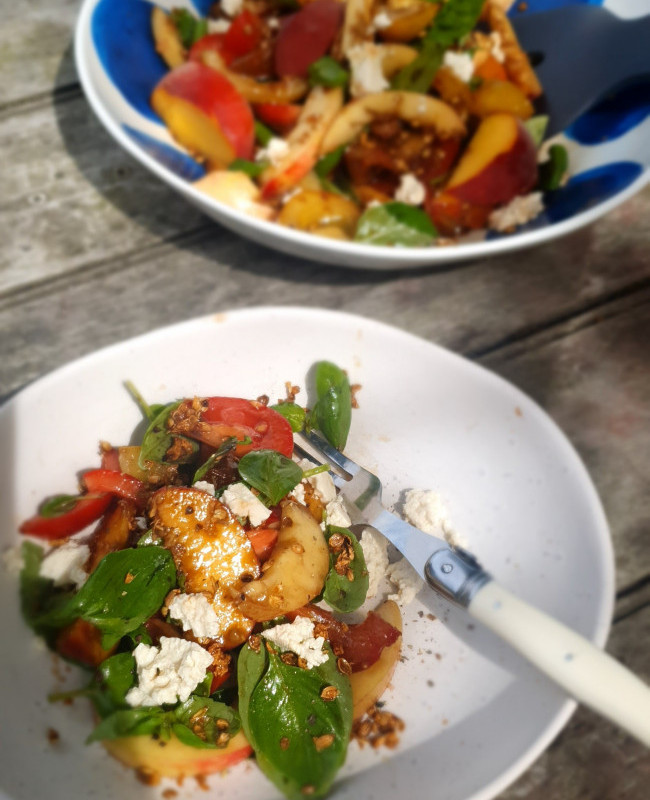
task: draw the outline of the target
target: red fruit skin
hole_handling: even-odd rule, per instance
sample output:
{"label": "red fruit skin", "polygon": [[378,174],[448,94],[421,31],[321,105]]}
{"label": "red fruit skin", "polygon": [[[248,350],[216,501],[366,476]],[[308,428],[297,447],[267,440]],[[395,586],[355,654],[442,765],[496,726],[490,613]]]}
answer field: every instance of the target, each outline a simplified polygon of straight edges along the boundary
{"label": "red fruit skin", "polygon": [[328,52],[343,21],[344,5],[334,0],[315,0],[287,19],[281,30],[277,39],[274,57],[275,72],[281,77],[288,76],[307,77],[309,66]]}

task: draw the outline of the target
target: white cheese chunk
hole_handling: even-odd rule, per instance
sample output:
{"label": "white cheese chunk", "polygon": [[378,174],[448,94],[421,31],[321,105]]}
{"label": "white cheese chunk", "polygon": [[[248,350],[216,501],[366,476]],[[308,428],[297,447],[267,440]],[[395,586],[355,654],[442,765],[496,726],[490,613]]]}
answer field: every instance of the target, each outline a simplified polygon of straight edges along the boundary
{"label": "white cheese chunk", "polygon": [[231,25],[231,21],[224,19],[213,19],[207,18],[207,30],[209,34],[220,33],[226,33],[229,29]]}
{"label": "white cheese chunk", "polygon": [[278,625],[262,632],[261,635],[278,646],[281,651],[290,651],[305,660],[308,669],[318,666],[326,662],[328,658],[328,653],[323,651],[324,637],[314,637],[314,623],[306,617],[298,616],[292,623]]}
{"label": "white cheese chunk", "polygon": [[306,503],[305,498],[305,485],[301,482],[296,486],[290,494],[297,502],[303,505],[307,504]]}
{"label": "white cheese chunk", "polygon": [[375,15],[372,21],[373,26],[375,30],[381,30],[390,27],[393,23],[393,19],[384,9]]}
{"label": "white cheese chunk", "polygon": [[368,573],[369,585],[367,594],[367,598],[372,598],[377,596],[380,584],[382,580],[386,575],[389,563],[387,548],[388,542],[380,533],[367,527],[363,532],[360,541]]}
{"label": "white cheese chunk", "polygon": [[169,616],[180,623],[184,631],[190,631],[198,638],[215,638],[221,633],[221,627],[215,610],[205,595],[197,593],[175,595],[169,606]]}
{"label": "white cheese chunk", "polygon": [[[329,472],[321,472],[306,478],[303,482],[309,483],[318,499],[326,505],[337,497],[336,488],[331,475]],[[317,466],[317,465],[307,459],[302,459],[298,464],[303,471],[307,471]]]}
{"label": "white cheese chunk", "polygon": [[452,546],[465,547],[467,543],[454,528],[450,518],[448,508],[442,496],[433,490],[425,490],[413,489],[406,493],[404,508],[404,515],[407,521],[424,532],[443,538]]}
{"label": "white cheese chunk", "polygon": [[466,83],[470,81],[474,73],[474,64],[472,56],[467,53],[461,53],[450,50],[446,50],[443,60],[443,66],[448,68],[462,81]]}
{"label": "white cheese chunk", "polygon": [[492,56],[500,63],[504,63],[505,59],[505,54],[502,48],[502,43],[501,34],[497,31],[492,31],[489,35]]}
{"label": "white cheese chunk", "polygon": [[141,643],[132,651],[136,662],[138,685],[130,689],[126,696],[127,703],[132,707],[143,706],[154,706],[185,701],[196,687],[204,678],[213,658],[211,654],[197,643],[178,638],[160,637],[160,647],[151,646]]}
{"label": "white cheese chunk", "polygon": [[74,540],[70,540],[64,544],[50,551],[42,561],[40,569],[40,575],[53,581],[55,586],[74,585],[78,588],[85,582],[88,576],[84,566],[90,555],[90,550],[88,545],[80,543]]}
{"label": "white cheese chunk", "polygon": [[10,574],[19,575],[23,568],[24,564],[22,553],[22,542],[5,549],[2,553],[2,561],[4,569]]}
{"label": "white cheese chunk", "polygon": [[426,197],[426,187],[412,174],[409,173],[401,175],[400,184],[395,193],[394,200],[405,203],[410,205],[417,206],[421,205],[424,201]]}
{"label": "white cheese chunk", "polygon": [[289,154],[290,148],[287,141],[278,137],[272,137],[264,148],[260,149],[256,155],[255,160],[259,162],[264,161],[268,161],[271,165],[276,166]]}
{"label": "white cheese chunk", "polygon": [[364,42],[350,48],[346,54],[351,68],[351,74],[350,91],[353,97],[358,97],[368,94],[381,92],[389,88],[389,82],[384,75],[382,65],[383,55],[382,50],[378,46],[368,42]]}
{"label": "white cheese chunk", "polygon": [[500,232],[507,232],[530,221],[539,215],[544,209],[544,205],[541,192],[534,192],[527,195],[514,197],[506,206],[497,209],[492,212],[489,217],[489,227]]}
{"label": "white cheese chunk", "polygon": [[260,525],[270,516],[271,512],[253,493],[244,483],[236,483],[228,487],[221,495],[221,502],[225,504],[235,516],[247,518],[252,526],[256,527]]}
{"label": "white cheese chunk", "polygon": [[326,522],[329,525],[345,528],[349,527],[351,521],[344,504],[343,500],[339,495],[332,500],[328,502],[325,509],[326,513]]}
{"label": "white cheese chunk", "polygon": [[215,486],[207,481],[201,480],[193,484],[192,488],[202,491],[209,494],[214,497],[215,495]]}
{"label": "white cheese chunk", "polygon": [[404,558],[394,563],[389,565],[387,569],[387,574],[390,581],[397,588],[397,592],[389,595],[388,599],[392,600],[402,606],[410,604],[423,586],[424,582],[419,575],[407,560]]}
{"label": "white cheese chunk", "polygon": [[221,0],[220,6],[220,10],[229,16],[234,17],[243,11],[243,0]]}

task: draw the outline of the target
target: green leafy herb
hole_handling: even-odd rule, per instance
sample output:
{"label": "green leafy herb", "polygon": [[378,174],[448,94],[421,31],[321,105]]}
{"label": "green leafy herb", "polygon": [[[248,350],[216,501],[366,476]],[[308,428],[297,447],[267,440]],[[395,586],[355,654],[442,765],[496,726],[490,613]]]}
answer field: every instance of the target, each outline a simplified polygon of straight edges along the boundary
{"label": "green leafy herb", "polygon": [[[270,653],[262,646],[257,653],[247,644],[241,652],[238,663],[239,709],[245,734],[255,752],[260,768],[290,800],[303,800],[307,793],[319,797],[326,793],[345,758],[352,725],[352,699],[349,679],[338,671],[335,658],[326,644],[330,656],[326,663],[311,669],[303,669],[285,664],[275,652]],[[319,695],[324,686],[334,686],[338,691],[336,699],[328,701],[322,700]],[[275,708],[273,717],[269,716],[269,707]]]}
{"label": "green leafy herb", "polygon": [[72,510],[80,499],[80,496],[74,496],[63,494],[47,499],[39,508],[39,513],[41,517],[51,518],[59,516]]}
{"label": "green leafy herb", "polygon": [[539,188],[543,191],[550,191],[558,189],[562,184],[562,180],[568,169],[568,153],[565,147],[558,144],[553,144],[549,150],[549,158],[539,166]]}
{"label": "green leafy herb", "polygon": [[312,86],[320,85],[330,88],[342,87],[347,85],[350,76],[348,71],[341,66],[338,61],[329,56],[323,56],[312,63],[309,68],[308,75],[309,81]]}
{"label": "green leafy herb", "polygon": [[293,432],[299,432],[303,430],[306,416],[306,412],[304,408],[295,403],[287,402],[271,406],[271,408],[283,416],[289,423]]}
{"label": "green leafy herb", "polygon": [[136,544],[136,547],[140,547],[155,546],[160,545],[162,542],[161,538],[150,529],[149,529],[139,538]]}
{"label": "green leafy herb", "polygon": [[485,0],[448,0],[440,9],[424,38],[418,56],[407,66],[398,73],[393,81],[393,88],[398,89],[426,93],[430,88],[434,77],[442,63],[445,51],[459,41],[475,27]]}
{"label": "green leafy herb", "polygon": [[309,426],[314,427],[321,431],[330,444],[338,449],[343,449],[347,440],[351,422],[352,397],[349,381],[346,373],[336,365],[327,361],[319,361],[315,366],[315,379],[317,399],[309,418]]}
{"label": "green leafy herb", "polygon": [[224,441],[218,448],[195,472],[192,483],[195,483],[203,479],[212,467],[222,459],[224,455],[233,450],[238,443],[237,437],[230,437]]}
{"label": "green leafy herb", "polygon": [[50,646],[56,634],[66,623],[49,622],[43,617],[46,607],[50,613],[66,606],[72,597],[72,592],[59,590],[54,587],[52,581],[39,575],[44,552],[41,547],[30,541],[24,541],[21,550],[23,565],[20,575],[20,591],[21,609],[24,619],[37,635],[42,636]]}
{"label": "green leafy herb", "polygon": [[146,402],[143,396],[131,381],[125,381],[125,386],[136,402],[146,419],[151,421],[164,406],[158,404],[150,405]]}
{"label": "green leafy herb", "polygon": [[320,474],[329,470],[329,465],[325,463],[320,465],[303,471],[303,479],[311,477],[315,475]]}
{"label": "green leafy herb", "polygon": [[241,458],[238,464],[239,473],[244,481],[262,493],[272,505],[276,504],[299,484],[303,476],[301,468],[290,459],[274,450],[256,450],[248,453]]}
{"label": "green leafy herb", "polygon": [[168,430],[168,421],[170,416],[179,406],[184,401],[176,401],[161,408],[151,421],[144,435],[140,450],[138,463],[141,469],[146,469],[146,461],[162,463],[166,460],[166,455],[175,438],[183,439],[191,445],[187,455],[183,457],[182,462],[189,461],[198,451],[198,443],[184,437],[177,437]]}
{"label": "green leafy herb", "polygon": [[262,173],[267,168],[267,164],[262,162],[256,162],[238,158],[230,163],[227,169],[230,171],[241,171],[253,179],[259,177]]}
{"label": "green leafy herb", "polygon": [[406,246],[410,247],[430,245],[437,235],[437,231],[427,214],[422,210],[401,202],[391,202],[368,208],[359,219],[355,240],[362,242],[378,245]]}
{"label": "green leafy herb", "polygon": [[543,141],[549,122],[549,117],[546,115],[535,115],[522,123],[530,135],[536,148],[540,147]]}
{"label": "green leafy herb", "polygon": [[314,166],[314,170],[316,174],[320,179],[324,179],[338,166],[345,151],[347,145],[341,145],[341,146],[320,158]]}
{"label": "green leafy herb", "polygon": [[330,568],[324,587],[323,598],[334,610],[344,613],[352,612],[361,606],[366,599],[369,583],[368,572],[362,549],[355,535],[347,529],[328,525],[326,534],[330,550]]}
{"label": "green leafy herb", "polygon": [[159,609],[166,595],[176,584],[176,570],[172,556],[166,549],[154,546],[112,552],[106,555],[78,592],[71,595],[53,606],[48,601],[48,610],[41,613],[34,619],[35,624],[43,629],[62,628],[79,617],[96,626],[103,633],[102,644],[105,648],[111,647],[123,636],[136,629]]}
{"label": "green leafy herb", "polygon": [[183,45],[188,50],[194,43],[207,34],[207,20],[197,18],[185,9],[173,9],[171,12],[171,17],[176,27]]}
{"label": "green leafy herb", "polygon": [[258,120],[255,120],[254,124],[255,140],[264,147],[267,146],[270,141],[274,136],[273,132],[266,126]]}

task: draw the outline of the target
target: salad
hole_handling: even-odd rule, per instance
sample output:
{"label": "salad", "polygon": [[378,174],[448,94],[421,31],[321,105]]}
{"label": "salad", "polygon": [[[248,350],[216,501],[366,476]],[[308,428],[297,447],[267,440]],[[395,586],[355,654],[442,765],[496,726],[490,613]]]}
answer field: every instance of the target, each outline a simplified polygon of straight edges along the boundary
{"label": "salad", "polygon": [[87,741],[98,742],[147,782],[217,773],[253,755],[262,772],[289,798],[325,795],[344,761],[351,738],[395,747],[401,720],[375,706],[390,680],[400,655],[401,617],[398,605],[390,599],[371,611],[349,616],[365,603],[373,576],[327,468],[293,459],[293,433],[306,427],[319,429],[336,448],[346,444],[354,398],[346,373],[330,362],[318,362],[315,371],[317,396],[310,412],[294,401],[299,388],[289,385],[287,398],[271,406],[267,398],[193,397],[150,406],[129,383],[147,423],[139,445],[116,446],[101,442],[101,465],[82,474],[80,494],[49,497],[22,526],[21,604],[25,620],[55,653],[89,671],[84,687],[52,696],[53,701],[84,697],[92,702],[97,722]]}
{"label": "salad", "polygon": [[150,102],[174,138],[207,167],[207,174],[194,185],[212,197],[247,214],[319,236],[390,246],[424,246],[449,243],[461,236],[489,228],[508,233],[543,211],[542,192],[559,188],[567,170],[567,152],[558,143],[540,152],[548,119],[535,110],[544,92],[499,0],[342,0],[221,0],[213,5],[207,18],[198,18],[185,8],[167,12],[155,6],[152,13],[152,45],[170,69],[154,88]]}

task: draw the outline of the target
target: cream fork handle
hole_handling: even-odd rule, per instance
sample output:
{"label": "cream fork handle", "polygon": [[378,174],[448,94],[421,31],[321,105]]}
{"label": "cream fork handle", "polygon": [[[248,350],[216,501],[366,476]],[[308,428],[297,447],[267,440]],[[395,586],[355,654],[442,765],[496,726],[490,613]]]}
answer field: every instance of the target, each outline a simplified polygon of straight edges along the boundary
{"label": "cream fork handle", "polygon": [[466,607],[469,613],[503,639],[575,698],[624,728],[646,745],[650,747],[650,688],[613,658],[561,623],[516,597],[492,579],[478,589]]}

